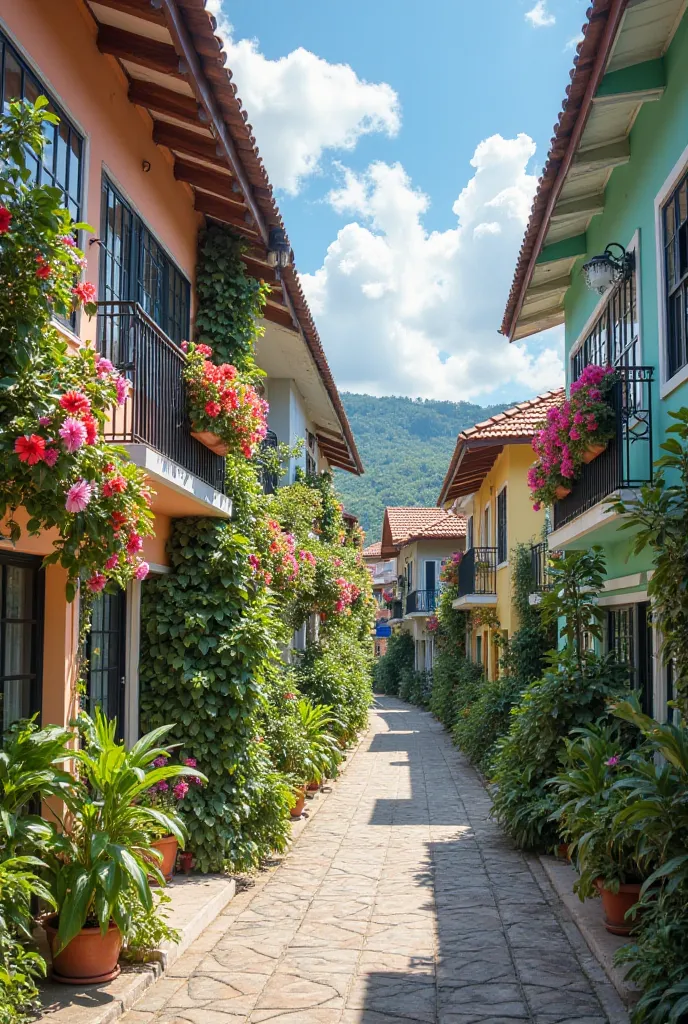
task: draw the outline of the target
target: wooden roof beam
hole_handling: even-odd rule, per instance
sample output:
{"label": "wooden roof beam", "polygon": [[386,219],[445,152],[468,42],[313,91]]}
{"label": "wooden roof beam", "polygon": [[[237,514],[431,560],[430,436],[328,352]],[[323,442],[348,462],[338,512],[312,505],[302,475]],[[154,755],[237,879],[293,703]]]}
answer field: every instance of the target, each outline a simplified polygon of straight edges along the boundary
{"label": "wooden roof beam", "polygon": [[569,217],[588,216],[594,216],[600,214],[604,211],[604,205],[605,197],[603,192],[573,199],[561,200],[555,207],[551,217],[551,221],[556,222]]}
{"label": "wooden roof beam", "polygon": [[593,100],[595,107],[604,106],[631,101],[641,103],[659,100],[666,89],[666,76],[664,59],[660,57],[630,65],[618,70],[609,72],[604,75]]}
{"label": "wooden roof beam", "polygon": [[630,159],[630,143],[628,137],[620,140],[579,150],[573,157],[571,168],[573,172],[581,172],[609,170],[627,163]]}
{"label": "wooden roof beam", "polygon": [[173,151],[190,155],[204,160],[219,167],[223,166],[221,159],[218,155],[215,142],[212,138],[174,126],[162,121],[156,121],[153,130],[153,140],[159,145],[163,145]]}
{"label": "wooden roof beam", "polygon": [[537,260],[537,265],[554,262],[574,259],[580,256],[587,254],[587,241],[586,232],[575,236],[563,239],[545,246],[542,250]]}
{"label": "wooden roof beam", "polygon": [[564,292],[571,286],[571,273],[567,274],[543,280],[541,284],[531,285],[527,292],[526,301],[543,298]]}
{"label": "wooden roof beam", "polygon": [[179,121],[198,126],[200,119],[198,106],[195,99],[153,83],[146,82],[138,79],[134,79],[129,82],[128,97],[131,102],[148,110],[172,117]]}
{"label": "wooden roof beam", "polygon": [[101,52],[160,73],[178,78],[184,78],[184,67],[173,46],[169,44],[154,40],[107,25],[101,24],[98,29],[97,46]]}
{"label": "wooden roof beam", "polygon": [[164,17],[161,11],[152,6],[150,0],[91,0],[92,3],[136,17],[147,22],[164,25]]}
{"label": "wooden roof beam", "polygon": [[195,192],[194,208],[199,212],[233,226],[242,231],[249,231],[253,234],[257,234],[257,230],[254,224],[252,216],[248,210],[243,213],[234,205],[217,196],[200,191]]}
{"label": "wooden roof beam", "polygon": [[219,196],[224,200],[244,209],[246,206],[239,186],[231,176],[193,162],[176,159],[174,167],[174,175],[176,179]]}

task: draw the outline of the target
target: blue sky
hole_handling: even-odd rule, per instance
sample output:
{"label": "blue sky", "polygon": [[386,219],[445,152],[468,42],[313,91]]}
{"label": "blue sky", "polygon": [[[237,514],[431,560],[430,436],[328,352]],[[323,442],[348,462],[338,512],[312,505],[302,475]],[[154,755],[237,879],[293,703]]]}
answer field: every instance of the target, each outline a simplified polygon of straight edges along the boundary
{"label": "blue sky", "polygon": [[339,3],[294,0],[290,3],[225,0],[220,11],[222,36],[230,35],[228,59],[278,196],[311,306],[340,387],[377,393],[398,393],[489,402],[528,396],[530,381],[540,389],[560,383],[560,332],[551,332],[514,352],[495,337],[533,192],[562,101],[587,4],[582,0],[425,0],[374,0]]}

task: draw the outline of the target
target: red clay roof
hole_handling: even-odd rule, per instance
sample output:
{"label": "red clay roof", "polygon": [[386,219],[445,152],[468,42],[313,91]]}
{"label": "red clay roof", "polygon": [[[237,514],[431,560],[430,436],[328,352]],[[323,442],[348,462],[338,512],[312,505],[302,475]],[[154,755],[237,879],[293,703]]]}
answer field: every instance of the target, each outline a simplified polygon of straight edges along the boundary
{"label": "red clay roof", "polygon": [[545,238],[551,213],[561,190],[592,105],[592,100],[606,63],[628,0],[593,0],[587,11],[587,22],[582,26],[583,40],[578,44],[562,108],[554,128],[547,160],[538,184],[500,331],[508,337],[512,336],[534,268]]}
{"label": "red clay roof", "polygon": [[406,543],[421,539],[449,539],[466,537],[466,521],[464,516],[444,511],[438,513],[438,508],[400,507],[387,507],[385,511],[381,549],[383,555],[393,553]]}
{"label": "red clay roof", "polygon": [[565,388],[560,388],[535,397],[481,422],[459,434],[454,453],[444,480],[438,502],[439,507],[451,499],[472,493],[479,487],[505,445],[529,442],[545,418],[549,409],[561,404],[565,397]]}
{"label": "red clay roof", "polygon": [[381,541],[372,544],[363,549],[362,555],[363,553],[364,558],[368,558],[381,557]]}

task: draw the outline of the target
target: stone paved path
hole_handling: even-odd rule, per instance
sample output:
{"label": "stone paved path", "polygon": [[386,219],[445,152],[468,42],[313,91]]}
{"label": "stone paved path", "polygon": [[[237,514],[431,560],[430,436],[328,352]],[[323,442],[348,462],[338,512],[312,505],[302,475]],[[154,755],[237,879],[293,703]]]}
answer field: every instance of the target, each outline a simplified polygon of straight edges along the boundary
{"label": "stone paved path", "polygon": [[447,1024],[513,1024],[519,1020],[545,1024],[622,1024],[628,1020],[619,1000],[551,890],[538,862],[514,851],[489,818],[489,798],[474,772],[431,716],[390,698],[380,698],[369,732],[342,777],[298,839],[290,855],[255,888],[241,893],[207,932],[123,1019],[124,1024],[254,1024],[265,1021],[296,1024],[388,1024],[393,1021]]}

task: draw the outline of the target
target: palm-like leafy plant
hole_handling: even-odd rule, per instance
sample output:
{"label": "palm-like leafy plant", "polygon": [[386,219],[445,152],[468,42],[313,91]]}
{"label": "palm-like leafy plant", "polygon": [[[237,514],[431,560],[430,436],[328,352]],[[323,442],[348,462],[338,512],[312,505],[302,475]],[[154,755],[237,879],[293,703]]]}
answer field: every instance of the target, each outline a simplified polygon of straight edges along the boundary
{"label": "palm-like leafy plant", "polygon": [[158,866],[160,854],[150,846],[154,836],[162,830],[175,836],[183,849],[186,831],[183,822],[176,813],[146,806],[140,802],[146,790],[160,781],[186,775],[204,778],[198,770],[178,765],[152,767],[152,762],[167,752],[159,743],[174,726],[163,726],[145,735],[129,750],[115,740],[116,722],[109,720],[96,708],[95,719],[84,716],[86,747],[74,753],[78,763],[78,777],[63,795],[69,814],[68,828],[51,845],[50,882],[59,917],[55,954],[65,947],[89,920],[99,925],[103,935],[113,920],[125,937],[130,926],[130,900],[133,895],[148,913],[154,909],[149,877],[165,884]]}
{"label": "palm-like leafy plant", "polygon": [[298,701],[298,710],[308,747],[308,759],[311,773],[310,778],[318,783],[325,777],[335,776],[342,754],[332,729],[341,731],[342,724],[333,713],[332,707],[328,705],[315,705],[305,698]]}

